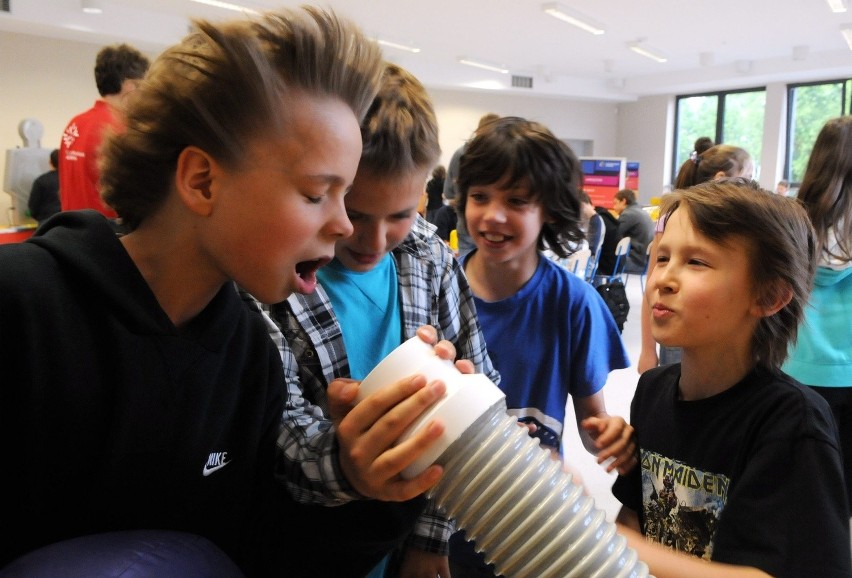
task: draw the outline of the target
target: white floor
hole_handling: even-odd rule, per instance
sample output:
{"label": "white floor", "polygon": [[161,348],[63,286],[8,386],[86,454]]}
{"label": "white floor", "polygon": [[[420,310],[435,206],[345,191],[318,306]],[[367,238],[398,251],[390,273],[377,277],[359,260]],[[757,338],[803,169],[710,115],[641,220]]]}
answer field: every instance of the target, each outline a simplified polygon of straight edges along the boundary
{"label": "white floor", "polygon": [[[622,338],[631,360],[631,367],[612,372],[604,390],[608,414],[629,418],[630,403],[639,377],[636,367],[641,345],[640,313],[641,295],[641,283],[638,275],[630,275],[627,279],[626,288],[630,305],[629,317],[624,326]],[[612,495],[610,489],[616,477],[615,473],[607,474],[603,468],[596,463],[594,456],[588,453],[579,441],[573,407],[569,400],[567,410],[563,440],[565,461],[580,472],[585,490],[593,497],[597,508],[605,511],[608,521],[614,521],[621,505]]]}

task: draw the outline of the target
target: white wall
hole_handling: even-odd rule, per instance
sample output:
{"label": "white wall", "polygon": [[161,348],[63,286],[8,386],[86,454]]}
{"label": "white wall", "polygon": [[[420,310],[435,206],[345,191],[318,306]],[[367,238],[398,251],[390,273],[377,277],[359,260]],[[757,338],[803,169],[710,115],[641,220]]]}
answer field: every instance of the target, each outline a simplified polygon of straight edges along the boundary
{"label": "white wall", "polygon": [[787,89],[785,84],[774,83],[766,86],[766,97],[763,148],[761,158],[761,171],[758,178],[763,188],[774,191],[778,181],[782,179],[784,166],[786,147],[787,115]]}
{"label": "white wall", "polygon": [[442,152],[442,164],[446,165],[455,150],[467,140],[475,129],[481,116],[487,113],[494,113],[504,116],[519,116],[545,124],[559,139],[593,140],[594,154],[605,156],[617,156],[616,140],[618,116],[618,107],[611,103],[599,103],[547,98],[538,98],[520,94],[516,96],[485,92],[465,92],[441,90],[429,90],[438,119]]}
{"label": "white wall", "polygon": [[[670,181],[673,131],[674,97],[670,95],[645,97],[635,102],[619,104],[535,97],[521,93],[509,95],[482,91],[454,91],[430,90],[438,118],[442,151],[441,162],[446,165],[454,151],[470,136],[482,115],[489,112],[525,117],[545,124],[561,139],[593,141],[593,154],[603,156],[622,156],[640,163],[640,203],[659,194]],[[40,146],[50,149],[58,147],[64,127],[72,116],[91,106],[98,96],[93,77],[94,60],[100,45],[44,39],[34,36],[2,32],[0,38],[0,149],[5,159],[5,150],[24,145],[18,134],[18,124],[25,118],[37,118],[45,127]],[[773,189],[783,169],[783,155],[786,107],[786,94],[784,85],[770,85],[767,89],[765,133],[760,180],[764,187]],[[10,195],[0,191],[0,226],[10,225]],[[0,183],[4,167],[0,166]]]}
{"label": "white wall", "polygon": [[641,204],[647,203],[651,197],[660,195],[666,185],[671,183],[671,176],[674,106],[674,98],[670,96],[652,96],[643,98],[634,103],[620,104],[619,111],[617,133],[618,155],[639,162],[639,182],[638,199]]}
{"label": "white wall", "polygon": [[[18,125],[24,118],[35,118],[42,123],[44,130],[40,145],[47,149],[58,148],[64,128],[74,115],[87,109],[99,98],[93,72],[96,55],[101,45],[46,39],[34,36],[4,32],[0,32],[0,145],[0,164],[5,164],[5,151],[25,145],[18,133]],[[11,225],[9,213],[12,198],[9,194],[0,191],[0,226]],[[0,184],[5,167],[0,165]]]}

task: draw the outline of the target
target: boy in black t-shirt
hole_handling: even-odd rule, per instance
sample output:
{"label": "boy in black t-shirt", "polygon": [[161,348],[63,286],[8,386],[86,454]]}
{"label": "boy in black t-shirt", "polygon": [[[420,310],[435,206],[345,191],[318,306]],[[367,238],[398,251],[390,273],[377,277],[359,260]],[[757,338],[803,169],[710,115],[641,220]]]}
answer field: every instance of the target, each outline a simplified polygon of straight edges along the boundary
{"label": "boy in black t-shirt", "polygon": [[[760,189],[755,183],[741,179],[725,179],[677,191],[665,198],[662,212],[667,222],[646,294],[652,315],[652,332],[656,342],[683,348],[682,363],[651,369],[641,377],[630,411],[640,450],[640,467],[616,481],[612,491],[624,505],[618,518],[622,531],[655,576],[841,576],[852,576],[848,514],[836,427],[826,402],[780,370],[789,343],[794,341],[815,272],[814,235],[804,210],[794,201]],[[645,540],[629,529],[641,531]]]}

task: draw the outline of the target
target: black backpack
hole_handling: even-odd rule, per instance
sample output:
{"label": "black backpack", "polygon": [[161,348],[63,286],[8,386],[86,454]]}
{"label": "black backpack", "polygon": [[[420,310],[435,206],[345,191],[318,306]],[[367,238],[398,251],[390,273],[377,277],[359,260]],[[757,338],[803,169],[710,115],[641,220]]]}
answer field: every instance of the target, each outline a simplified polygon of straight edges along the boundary
{"label": "black backpack", "polygon": [[598,285],[596,289],[603,299],[612,315],[620,332],[623,331],[624,324],[627,319],[630,307],[627,297],[625,286],[621,280],[615,278],[615,280]]}

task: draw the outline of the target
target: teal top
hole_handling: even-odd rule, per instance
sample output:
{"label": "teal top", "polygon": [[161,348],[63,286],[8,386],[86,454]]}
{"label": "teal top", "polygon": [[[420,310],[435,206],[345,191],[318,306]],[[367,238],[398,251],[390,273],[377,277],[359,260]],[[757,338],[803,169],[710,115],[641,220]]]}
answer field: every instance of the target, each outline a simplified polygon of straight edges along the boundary
{"label": "teal top", "polygon": [[348,269],[336,259],[318,271],[318,278],[329,297],[335,314],[339,322],[348,359],[351,378],[362,380],[381,360],[402,343],[402,323],[399,304],[397,271],[394,259],[388,253],[374,268],[366,272],[356,272]]}
{"label": "teal top", "polygon": [[814,287],[809,304],[805,311],[805,320],[799,328],[797,343],[790,348],[788,360],[781,369],[805,385],[828,387],[852,387],[852,265],[839,269],[820,265],[817,270]]}

